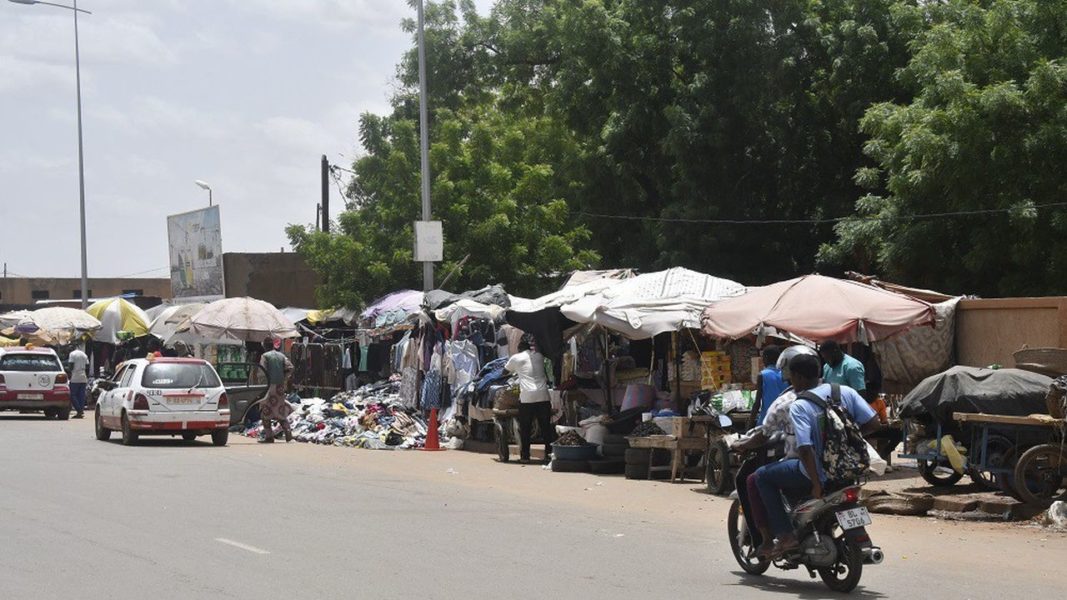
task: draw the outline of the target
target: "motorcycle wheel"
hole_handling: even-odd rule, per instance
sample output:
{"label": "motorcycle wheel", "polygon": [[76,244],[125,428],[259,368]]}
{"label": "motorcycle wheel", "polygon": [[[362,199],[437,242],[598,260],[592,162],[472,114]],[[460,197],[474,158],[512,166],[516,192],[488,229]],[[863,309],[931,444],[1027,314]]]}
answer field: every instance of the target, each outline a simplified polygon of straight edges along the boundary
{"label": "motorcycle wheel", "polygon": [[719,440],[712,443],[707,454],[706,481],[708,492],[712,494],[723,495],[731,491],[733,480],[731,476],[729,447],[723,441]]}
{"label": "motorcycle wheel", "polygon": [[964,475],[956,472],[950,468],[941,467],[925,460],[917,461],[918,470],[923,479],[931,485],[935,487],[950,487],[956,484]]}
{"label": "motorcycle wheel", "polygon": [[751,538],[747,531],[747,524],[740,508],[739,500],[734,500],[729,510],[727,522],[729,542],[734,556],[738,563],[746,573],[753,575],[762,575],[770,566],[770,562],[766,560],[761,560],[753,555],[755,550],[752,545]]}
{"label": "motorcycle wheel", "polygon": [[831,590],[842,593],[851,592],[858,584],[862,575],[863,561],[863,556],[860,550],[851,547],[840,537],[836,540],[839,551],[838,561],[832,566],[818,569],[819,574],[823,581]]}

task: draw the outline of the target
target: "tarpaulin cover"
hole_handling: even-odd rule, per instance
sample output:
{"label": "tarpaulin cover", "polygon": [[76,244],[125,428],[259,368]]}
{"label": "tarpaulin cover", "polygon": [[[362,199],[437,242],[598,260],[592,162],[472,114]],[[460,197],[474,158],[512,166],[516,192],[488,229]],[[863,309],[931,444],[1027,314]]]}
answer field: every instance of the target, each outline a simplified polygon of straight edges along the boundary
{"label": "tarpaulin cover", "polygon": [[955,339],[955,324],[956,306],[961,298],[956,298],[933,305],[936,313],[936,323],[934,327],[922,327],[914,328],[890,339],[873,344],[873,348],[885,381],[904,386],[913,386],[925,378],[943,371],[953,365],[953,354]]}
{"label": "tarpaulin cover", "polygon": [[1032,414],[1048,414],[1045,397],[1053,380],[1046,376],[1018,369],[992,369],[958,366],[939,374],[926,378],[902,400],[899,406],[901,416],[908,417],[931,414],[937,422],[946,423],[952,421],[952,412],[980,413],[1015,416],[1026,416]]}
{"label": "tarpaulin cover", "polygon": [[711,303],[743,294],[746,287],[733,281],[677,267],[663,271],[645,274],[621,281],[597,293],[587,295],[561,307],[562,314],[577,323],[595,323],[632,339],[645,339],[667,332],[700,327],[701,311]]}
{"label": "tarpaulin cover", "polygon": [[761,335],[768,326],[816,341],[835,340],[844,343],[878,341],[917,326],[934,324],[934,309],[928,303],[861,283],[817,275],[808,275],[762,287],[752,288],[744,295],[712,304],[703,312],[703,331],[711,337],[736,339],[754,334]]}
{"label": "tarpaulin cover", "polygon": [[412,313],[420,312],[424,295],[422,291],[406,290],[401,290],[379,298],[362,312],[361,317],[369,327],[381,327],[402,322]]}
{"label": "tarpaulin cover", "polygon": [[477,290],[472,290],[457,294],[439,289],[432,290],[426,293],[422,303],[423,307],[431,311],[435,311],[449,306],[461,300],[470,300],[483,305],[497,306],[504,309],[510,308],[511,304],[510,297],[502,286],[497,283]]}

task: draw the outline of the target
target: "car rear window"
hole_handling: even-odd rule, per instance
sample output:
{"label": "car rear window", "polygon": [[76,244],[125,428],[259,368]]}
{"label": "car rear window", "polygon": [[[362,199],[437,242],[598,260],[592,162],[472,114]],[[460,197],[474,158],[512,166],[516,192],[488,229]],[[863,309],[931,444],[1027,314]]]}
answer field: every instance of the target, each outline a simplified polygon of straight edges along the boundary
{"label": "car rear window", "polygon": [[148,388],[176,389],[197,387],[206,388],[219,387],[221,384],[218,377],[209,365],[201,363],[155,363],[147,366],[142,377],[142,386]]}
{"label": "car rear window", "polygon": [[6,354],[0,360],[0,370],[5,371],[29,372],[42,371],[50,372],[63,371],[62,367],[55,357],[47,354]]}

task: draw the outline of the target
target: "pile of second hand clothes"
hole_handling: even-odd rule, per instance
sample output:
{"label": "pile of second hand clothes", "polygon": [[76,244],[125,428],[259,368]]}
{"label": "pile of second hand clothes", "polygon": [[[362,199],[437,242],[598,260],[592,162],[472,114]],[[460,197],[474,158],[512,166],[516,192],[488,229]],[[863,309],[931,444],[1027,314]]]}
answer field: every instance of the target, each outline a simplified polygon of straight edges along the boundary
{"label": "pile of second hand clothes", "polygon": [[[329,401],[319,398],[302,399],[289,416],[290,425],[295,439],[303,442],[375,449],[410,449],[424,447],[427,430],[427,422],[416,409],[405,407],[400,400],[398,381],[367,385],[355,391],[338,393]],[[241,433],[250,437],[259,437],[263,431],[261,423],[257,422]]]}

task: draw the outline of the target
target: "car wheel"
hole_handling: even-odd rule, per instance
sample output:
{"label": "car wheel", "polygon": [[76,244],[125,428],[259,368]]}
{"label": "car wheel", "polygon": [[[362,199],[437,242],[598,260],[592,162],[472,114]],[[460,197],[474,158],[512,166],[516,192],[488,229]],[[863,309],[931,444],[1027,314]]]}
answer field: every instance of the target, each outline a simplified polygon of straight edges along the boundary
{"label": "car wheel", "polygon": [[194,433],[185,433],[181,434],[181,436],[184,441],[190,442],[194,441],[197,437],[198,436]]}
{"label": "car wheel", "polygon": [[56,409],[56,416],[58,420],[65,421],[70,419],[70,408],[68,405],[67,407]]}
{"label": "car wheel", "polygon": [[52,419],[57,417],[56,409],[51,408],[47,408],[43,410],[43,414],[46,419]]}
{"label": "car wheel", "polygon": [[110,439],[111,434],[111,430],[103,426],[101,412],[96,410],[94,419],[95,425],[95,435],[97,440],[102,441],[106,441]]}
{"label": "car wheel", "polygon": [[211,433],[212,441],[214,446],[224,446],[227,444],[229,431],[226,429],[217,429]]}
{"label": "car wheel", "polygon": [[123,413],[121,422],[122,430],[122,438],[121,440],[123,445],[130,446],[135,445],[138,441],[139,435],[131,430],[131,428],[127,414]]}

